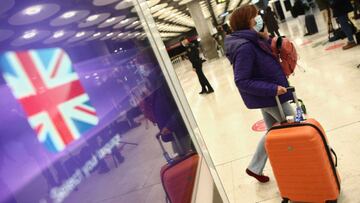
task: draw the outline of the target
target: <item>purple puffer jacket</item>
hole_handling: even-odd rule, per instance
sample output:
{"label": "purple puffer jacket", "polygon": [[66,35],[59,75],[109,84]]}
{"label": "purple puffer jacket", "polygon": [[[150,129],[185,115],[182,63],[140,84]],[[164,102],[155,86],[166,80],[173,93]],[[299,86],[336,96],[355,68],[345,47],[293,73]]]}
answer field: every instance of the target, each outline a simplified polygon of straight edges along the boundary
{"label": "purple puffer jacket", "polygon": [[[276,106],[276,102],[275,97],[277,93],[277,86],[279,85],[285,87],[289,86],[287,79],[281,68],[280,64],[274,55],[271,54],[270,41],[261,40],[256,32],[251,30],[243,30],[241,31],[237,31],[226,37],[225,42],[226,55],[233,66],[234,70],[235,82],[246,106],[250,109],[255,109]],[[292,96],[289,92],[279,97],[282,103],[283,103],[292,99]]]}

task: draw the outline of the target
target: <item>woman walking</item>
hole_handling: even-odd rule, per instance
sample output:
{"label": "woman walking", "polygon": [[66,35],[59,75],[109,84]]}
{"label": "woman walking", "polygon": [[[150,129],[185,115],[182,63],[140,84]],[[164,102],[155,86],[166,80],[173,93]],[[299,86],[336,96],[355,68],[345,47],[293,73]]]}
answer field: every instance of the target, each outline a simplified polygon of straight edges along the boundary
{"label": "woman walking", "polygon": [[[268,34],[259,32],[263,26],[262,18],[258,14],[256,7],[252,5],[246,5],[235,10],[231,16],[230,23],[233,33],[227,37],[225,41],[226,53],[227,56],[233,66],[236,85],[245,104],[250,109],[260,109],[262,113],[265,122],[268,129],[275,123],[281,121],[281,117],[276,103],[275,96],[279,94],[284,111],[287,116],[294,114],[292,108],[288,102],[293,97],[286,89],[289,85],[286,77],[277,58],[272,54],[270,44],[271,40]],[[267,154],[264,146],[265,134],[260,141],[251,162],[246,170],[247,174],[255,178],[260,182],[264,183],[269,181],[269,177],[262,174],[267,160]]]}

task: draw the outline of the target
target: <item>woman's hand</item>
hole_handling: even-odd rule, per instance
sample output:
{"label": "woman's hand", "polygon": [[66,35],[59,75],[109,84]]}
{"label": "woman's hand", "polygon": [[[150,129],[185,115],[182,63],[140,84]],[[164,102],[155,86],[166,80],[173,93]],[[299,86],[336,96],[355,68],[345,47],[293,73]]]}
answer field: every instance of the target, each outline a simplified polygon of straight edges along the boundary
{"label": "woman's hand", "polygon": [[283,95],[283,94],[287,93],[287,89],[285,87],[279,86],[277,88],[277,96]]}
{"label": "woman's hand", "polygon": [[269,39],[269,33],[266,31],[262,32],[258,32],[259,36],[264,39],[267,40]]}
{"label": "woman's hand", "polygon": [[163,135],[166,135],[171,133],[171,129],[170,131],[169,129],[165,127],[163,128],[162,129],[160,133]]}

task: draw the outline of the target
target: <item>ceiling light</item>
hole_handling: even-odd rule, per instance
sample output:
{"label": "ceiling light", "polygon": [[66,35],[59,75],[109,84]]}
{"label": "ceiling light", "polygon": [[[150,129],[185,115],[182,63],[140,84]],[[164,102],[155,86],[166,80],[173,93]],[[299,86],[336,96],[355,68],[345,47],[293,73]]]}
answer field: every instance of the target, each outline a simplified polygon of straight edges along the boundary
{"label": "ceiling light", "polygon": [[38,34],[37,30],[32,30],[25,32],[23,36],[24,39],[29,39],[33,38]]}
{"label": "ceiling light", "polygon": [[111,18],[106,20],[106,23],[110,23],[114,21],[115,20],[117,19],[114,17]]}
{"label": "ceiling light", "polygon": [[135,36],[141,35],[140,34],[140,33],[136,33]]}
{"label": "ceiling light", "polygon": [[135,25],[139,23],[139,22],[140,21],[136,21],[131,24]]}
{"label": "ceiling light", "polygon": [[27,9],[24,10],[24,14],[27,15],[35,15],[39,13],[40,13],[40,12],[43,8],[43,6],[39,5],[35,5],[37,6],[32,6],[27,8]]}
{"label": "ceiling light", "polygon": [[85,35],[85,32],[79,32],[74,36],[79,37],[80,37]]}
{"label": "ceiling light", "polygon": [[93,37],[96,37],[101,35],[101,33],[99,32],[94,34],[93,33]]}
{"label": "ceiling light", "polygon": [[71,11],[64,13],[61,17],[61,18],[65,18],[66,19],[71,18],[76,15],[77,12],[75,11]]}
{"label": "ceiling light", "polygon": [[99,18],[99,15],[92,15],[90,16],[85,20],[89,22],[92,21],[93,21]]}
{"label": "ceiling light", "polygon": [[123,33],[119,33],[118,36],[119,37],[125,34]]}
{"label": "ceiling light", "polygon": [[53,34],[53,38],[59,38],[63,36],[64,36],[65,32],[64,34],[64,31],[58,31]]}
{"label": "ceiling light", "polygon": [[111,36],[115,33],[110,32],[112,33],[108,33],[106,36],[110,37]]}
{"label": "ceiling light", "polygon": [[127,19],[122,21],[119,23],[123,24],[127,23],[129,20],[130,19]]}

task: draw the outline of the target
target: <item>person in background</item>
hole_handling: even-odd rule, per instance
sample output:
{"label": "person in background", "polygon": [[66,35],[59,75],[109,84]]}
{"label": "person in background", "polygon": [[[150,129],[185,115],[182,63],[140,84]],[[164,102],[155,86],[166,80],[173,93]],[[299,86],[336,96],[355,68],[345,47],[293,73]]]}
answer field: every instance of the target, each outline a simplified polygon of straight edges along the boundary
{"label": "person in background", "polygon": [[291,11],[293,16],[298,19],[298,20],[301,30],[304,34],[305,35],[307,35],[307,32],[305,30],[305,16],[306,10],[305,5],[302,0],[296,0],[293,6]]}
{"label": "person in background", "polygon": [[223,24],[222,26],[226,36],[227,35],[228,35],[232,33],[231,29],[227,23]]}
{"label": "person in background", "polygon": [[224,55],[223,46],[222,44],[221,46],[221,40],[222,42],[221,37],[221,35],[217,34],[213,34],[215,35],[212,35],[214,42],[215,42],[218,54],[220,57]]}
{"label": "person in background", "polygon": [[[280,96],[280,100],[286,116],[294,115],[292,108],[288,101],[292,99],[292,95],[286,89],[289,85],[286,77],[277,58],[272,54],[270,45],[271,40],[267,32],[259,32],[263,26],[262,18],[257,14],[258,12],[254,5],[246,5],[235,10],[230,17],[230,23],[233,33],[225,38],[226,55],[233,66],[235,83],[247,108],[252,109],[260,109],[262,113],[267,129],[271,128],[273,124],[282,120],[276,103],[275,96]],[[251,162],[246,170],[247,174],[257,179],[259,182],[264,183],[269,181],[269,177],[262,174],[268,157],[264,147],[266,135],[264,135],[260,141]]]}
{"label": "person in background", "polygon": [[[149,93],[146,97],[146,101],[149,108],[148,110],[151,111],[152,116],[153,120],[159,128],[160,132],[163,136],[163,141],[164,139],[168,142],[171,142],[174,152],[180,155],[184,155],[190,151],[196,151],[187,130],[186,126],[183,120],[176,104],[173,98],[170,90],[166,83],[165,77],[162,73],[160,68],[154,68],[147,77],[150,83],[150,89]],[[180,143],[181,148],[176,144],[175,140],[172,135],[173,133],[176,135]]]}
{"label": "person in background", "polygon": [[197,75],[201,86],[202,88],[201,92],[198,94],[209,94],[214,92],[214,90],[210,84],[208,80],[203,72],[202,67],[203,60],[201,59],[200,54],[198,47],[194,44],[189,42],[187,38],[183,37],[182,39],[181,37],[181,44],[185,47],[186,51],[186,55],[192,64],[193,68]]}
{"label": "person in background", "polygon": [[356,44],[353,36],[354,32],[352,25],[349,21],[348,14],[349,12],[353,11],[352,3],[348,0],[330,0],[330,6],[333,11],[333,15],[337,20],[340,23],[341,29],[346,35],[348,39],[348,43],[343,47],[343,51],[354,47],[358,44]]}
{"label": "person in background", "polygon": [[360,17],[360,12],[359,14],[360,10],[360,0],[356,0],[352,1],[354,2],[354,15],[353,19],[359,19]]}
{"label": "person in background", "polygon": [[277,18],[276,14],[272,11],[271,7],[268,6],[263,16],[264,22],[269,33],[270,33],[274,38],[275,34],[280,37],[281,36],[279,32],[279,28],[277,20]]}
{"label": "person in background", "polygon": [[224,50],[224,42],[226,34],[225,31],[224,31],[222,26],[218,26],[217,29],[218,33],[217,34],[217,38],[219,41],[219,43],[223,50]]}
{"label": "person in background", "polygon": [[[323,16],[325,24],[326,23],[329,27],[329,18],[331,21],[331,16],[328,16],[328,9],[330,9],[329,1],[327,0],[316,0],[316,4],[317,4],[319,9]],[[328,26],[328,30],[330,29]]]}

